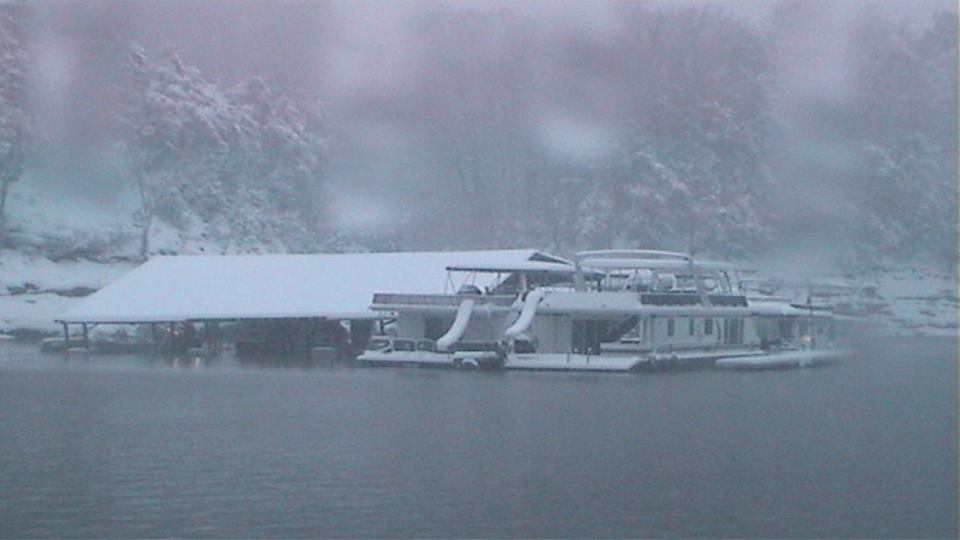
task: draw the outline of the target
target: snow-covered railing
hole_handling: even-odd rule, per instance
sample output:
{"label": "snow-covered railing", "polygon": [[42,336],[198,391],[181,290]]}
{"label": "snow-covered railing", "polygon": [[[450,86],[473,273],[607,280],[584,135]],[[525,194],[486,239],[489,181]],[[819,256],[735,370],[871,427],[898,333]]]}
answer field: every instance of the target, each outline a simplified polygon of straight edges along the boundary
{"label": "snow-covered railing", "polygon": [[[464,295],[401,294],[393,293],[375,293],[373,300],[373,306],[387,305],[391,306],[406,305],[433,306],[459,306],[464,299]],[[478,295],[469,297],[478,305],[489,304],[505,307],[511,306],[516,298],[511,295]]]}
{"label": "snow-covered railing", "polygon": [[[676,306],[680,305],[689,306],[702,304],[700,295],[690,292],[665,292],[663,293],[640,293],[641,303],[645,305],[666,306]],[[745,296],[739,295],[718,295],[712,294],[708,296],[711,305],[729,307],[746,307],[748,304]]]}

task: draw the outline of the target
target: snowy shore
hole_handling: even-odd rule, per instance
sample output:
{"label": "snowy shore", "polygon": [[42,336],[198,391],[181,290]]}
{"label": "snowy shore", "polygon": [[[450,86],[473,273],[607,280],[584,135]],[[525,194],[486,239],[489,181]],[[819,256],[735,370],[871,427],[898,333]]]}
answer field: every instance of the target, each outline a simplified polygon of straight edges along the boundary
{"label": "snowy shore", "polygon": [[[0,253],[0,333],[27,339],[56,334],[61,330],[54,321],[73,304],[135,267],[135,263],[126,261],[98,262],[83,260],[63,260],[55,262],[41,255],[3,249]],[[956,277],[923,268],[902,268],[887,271],[864,282],[877,286],[876,313],[872,316],[883,333],[905,336],[958,336],[958,302]]]}
{"label": "snowy shore", "polygon": [[104,263],[81,260],[52,261],[44,256],[3,249],[0,253],[0,333],[29,338],[55,334],[60,330],[54,320],[76,302],[132,269],[135,265],[131,263],[121,262]]}

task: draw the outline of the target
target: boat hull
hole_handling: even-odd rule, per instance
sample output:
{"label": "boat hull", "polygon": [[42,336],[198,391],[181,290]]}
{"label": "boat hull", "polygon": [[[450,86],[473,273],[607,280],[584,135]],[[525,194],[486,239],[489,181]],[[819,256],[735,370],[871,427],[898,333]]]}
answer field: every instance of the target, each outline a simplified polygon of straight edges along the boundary
{"label": "boat hull", "polygon": [[800,350],[796,351],[781,351],[745,357],[733,357],[716,360],[716,367],[720,369],[756,371],[763,370],[776,370],[812,367],[819,367],[838,363],[848,352],[841,350]]}
{"label": "boat hull", "polygon": [[513,354],[508,356],[504,363],[504,368],[510,370],[570,371],[621,372],[629,372],[634,370],[636,365],[642,361],[642,356],[618,356],[598,355],[533,353],[531,354]]}
{"label": "boat hull", "polygon": [[466,352],[448,353],[439,353],[423,351],[410,351],[374,352],[368,351],[357,358],[357,362],[364,365],[376,367],[415,367],[438,368],[487,369],[498,369],[503,367],[503,363],[497,354],[485,352],[470,353]]}

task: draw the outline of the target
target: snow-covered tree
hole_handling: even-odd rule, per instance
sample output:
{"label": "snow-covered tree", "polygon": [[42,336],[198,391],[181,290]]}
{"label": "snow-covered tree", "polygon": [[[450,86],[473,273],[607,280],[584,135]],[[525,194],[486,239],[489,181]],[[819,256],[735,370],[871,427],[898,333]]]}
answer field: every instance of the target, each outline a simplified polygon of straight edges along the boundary
{"label": "snow-covered tree", "polygon": [[905,24],[897,24],[874,17],[864,19],[857,41],[861,56],[857,78],[857,108],[849,119],[855,131],[859,166],[850,185],[851,197],[856,200],[858,244],[871,251],[874,258],[900,259],[935,255],[955,270],[957,254],[958,170],[958,103],[957,70],[958,54],[957,13],[942,12],[934,16],[933,23],[921,33]]}
{"label": "snow-covered tree", "polygon": [[149,255],[151,232],[158,219],[180,231],[181,237],[218,244],[226,251],[270,250],[279,251],[316,249],[322,245],[322,176],[326,144],[322,119],[318,109],[256,78],[227,93],[170,51],[152,59],[142,48],[134,47],[129,56],[126,77],[120,91],[120,122],[131,174],[141,204],[134,218],[141,233],[140,255]]}
{"label": "snow-covered tree", "polygon": [[0,2],[0,247],[5,243],[6,229],[6,205],[10,189],[13,183],[20,179],[23,172],[27,154],[28,139],[32,130],[27,91],[27,54],[24,41],[24,34],[27,12],[26,4],[22,2]]}
{"label": "snow-covered tree", "polygon": [[235,219],[248,221],[253,215],[268,236],[280,240],[288,249],[299,251],[320,249],[325,231],[323,204],[325,199],[323,178],[327,149],[326,128],[320,105],[255,77],[239,85],[228,95],[241,114],[239,137],[235,142],[235,153],[244,165],[235,171],[245,184],[235,209]]}
{"label": "snow-covered tree", "polygon": [[769,62],[760,35],[724,11],[710,6],[659,12],[630,4],[623,11],[623,37],[595,53],[611,69],[611,83],[619,88],[616,105],[622,110],[620,156],[606,173],[610,177],[594,181],[594,192],[588,200],[603,212],[581,217],[595,231],[606,230],[606,239],[591,234],[590,242],[624,246],[648,245],[700,250],[707,247],[740,256],[760,248],[768,233],[759,199],[769,180],[763,163],[768,115],[765,97]]}
{"label": "snow-covered tree", "polygon": [[120,120],[125,148],[140,205],[134,218],[141,234],[140,257],[149,255],[151,232],[158,218],[174,226],[182,225],[190,198],[190,184],[203,185],[212,180],[208,175],[211,162],[226,150],[224,135],[227,128],[226,113],[228,109],[225,99],[216,87],[205,80],[195,69],[185,66],[177,55],[169,52],[154,60],[142,48],[134,47],[128,56],[126,77],[120,92]]}

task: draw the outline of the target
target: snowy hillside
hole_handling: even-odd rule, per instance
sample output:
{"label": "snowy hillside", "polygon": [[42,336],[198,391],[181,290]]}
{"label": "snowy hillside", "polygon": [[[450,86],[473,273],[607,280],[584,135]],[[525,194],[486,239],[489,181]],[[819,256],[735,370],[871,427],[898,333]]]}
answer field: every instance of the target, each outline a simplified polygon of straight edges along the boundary
{"label": "snowy hillside", "polygon": [[35,335],[58,331],[53,320],[73,303],[133,268],[134,264],[127,262],[96,262],[85,260],[63,260],[54,262],[44,256],[3,249],[0,253],[0,331],[23,335]]}
{"label": "snowy hillside", "polygon": [[898,335],[927,335],[958,336],[958,293],[956,277],[917,269],[901,269],[886,273],[878,279],[878,291],[889,304],[882,314],[885,329],[889,332]]}

